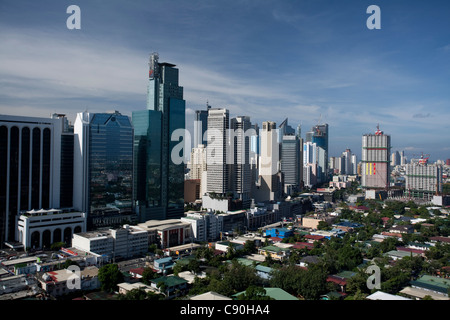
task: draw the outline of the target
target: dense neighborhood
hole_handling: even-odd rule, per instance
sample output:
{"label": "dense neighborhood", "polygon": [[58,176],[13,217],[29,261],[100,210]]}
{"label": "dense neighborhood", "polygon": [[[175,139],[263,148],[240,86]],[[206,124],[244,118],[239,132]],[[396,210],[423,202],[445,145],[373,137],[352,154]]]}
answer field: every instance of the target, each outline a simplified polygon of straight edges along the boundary
{"label": "dense neighborhood", "polygon": [[[120,257],[115,258],[74,247],[66,247],[64,243],[54,244],[49,251],[25,251],[3,250],[1,254],[0,285],[0,300],[28,299],[49,300],[260,300],[448,300],[450,288],[450,224],[448,207],[420,205],[412,201],[361,199],[354,203],[338,199],[323,206],[327,201],[310,199],[309,211],[254,230],[238,230],[221,234],[217,241],[199,241],[163,247],[156,242],[147,245],[147,249],[125,259]],[[129,230],[134,226],[125,226],[120,230]],[[348,198],[348,193],[341,196]]]}

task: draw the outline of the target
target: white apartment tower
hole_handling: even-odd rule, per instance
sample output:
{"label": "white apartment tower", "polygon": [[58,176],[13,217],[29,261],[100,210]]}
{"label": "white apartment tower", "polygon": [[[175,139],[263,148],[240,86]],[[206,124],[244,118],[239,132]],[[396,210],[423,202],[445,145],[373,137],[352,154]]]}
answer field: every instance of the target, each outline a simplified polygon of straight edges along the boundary
{"label": "white apartment tower", "polygon": [[208,118],[207,123],[208,127],[207,134],[208,139],[207,152],[207,192],[214,192],[218,194],[226,194],[229,190],[229,178],[230,170],[227,159],[227,137],[229,126],[229,110],[222,108],[210,108],[208,111]]}

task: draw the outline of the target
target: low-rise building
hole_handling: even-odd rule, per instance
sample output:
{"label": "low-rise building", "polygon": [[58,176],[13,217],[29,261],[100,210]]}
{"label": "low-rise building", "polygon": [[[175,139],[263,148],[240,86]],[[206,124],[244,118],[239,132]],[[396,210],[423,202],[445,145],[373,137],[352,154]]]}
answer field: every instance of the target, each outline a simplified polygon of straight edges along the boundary
{"label": "low-rise building", "polygon": [[211,291],[198,295],[190,297],[190,300],[232,300],[231,298],[227,297],[212,291]]}
{"label": "low-rise building", "polygon": [[400,234],[413,233],[414,231],[414,227],[411,225],[398,225],[391,227],[389,230],[390,233],[402,233]]}
{"label": "low-rise building", "polygon": [[137,282],[133,283],[124,282],[118,284],[118,290],[119,294],[121,294],[125,295],[132,290],[137,289],[142,289],[146,292],[153,291],[151,287],[141,282]]}
{"label": "low-rise building", "polygon": [[179,219],[168,219],[166,220],[149,220],[143,223],[138,224],[137,227],[148,232],[148,244],[156,244],[162,249],[164,249],[189,243],[193,240],[193,236],[191,232],[191,223],[186,222]]}
{"label": "low-rise building", "polygon": [[172,298],[186,294],[188,281],[184,279],[177,276],[172,275],[170,276],[164,276],[151,280],[151,287],[159,293],[164,294],[168,299]]}
{"label": "low-rise building", "polygon": [[302,218],[302,226],[306,228],[315,229],[317,229],[320,222],[323,221],[327,223],[329,225],[331,225],[336,218],[332,216],[330,216],[326,214],[313,214],[315,215],[306,216]]}
{"label": "low-rise building", "polygon": [[65,242],[69,247],[73,234],[86,231],[86,214],[82,212],[75,212],[71,210],[54,209],[44,210],[45,209],[38,210],[34,210],[24,211],[17,219],[17,224],[16,241],[22,243],[25,248],[45,248],[49,249],[51,245],[56,242]]}
{"label": "low-rise building", "polygon": [[99,255],[104,255],[115,259],[122,258],[124,259],[143,254],[148,251],[148,233],[140,228],[134,226],[124,225],[124,228],[114,229],[100,230],[81,233],[73,235],[72,244],[74,248]]}
{"label": "low-rise building", "polygon": [[265,233],[267,237],[278,237],[282,239],[291,237],[295,233],[291,230],[286,228],[273,228],[265,230]]}
{"label": "low-rise building", "polygon": [[217,242],[215,245],[215,250],[223,252],[227,252],[230,246],[231,246],[236,250],[240,250],[244,247],[242,243],[231,241],[223,241],[221,242]]}
{"label": "low-rise building", "polygon": [[282,261],[286,260],[289,257],[291,250],[287,248],[282,248],[275,246],[267,246],[258,249],[258,253],[265,256],[270,256],[272,259]]}
{"label": "low-rise building", "polygon": [[39,293],[41,291],[38,287],[37,282],[34,277],[28,275],[23,274],[19,275],[7,276],[0,278],[0,300],[11,300],[24,298],[29,296],[33,296]]}
{"label": "low-rise building", "polygon": [[223,215],[216,215],[213,211],[209,211],[190,211],[185,214],[185,217],[181,218],[181,222],[189,223],[191,224],[193,240],[201,242],[214,241],[220,237],[220,234],[223,230]]}
{"label": "low-rise building", "polygon": [[154,270],[158,272],[158,273],[162,273],[164,274],[169,270],[174,268],[175,263],[172,258],[173,257],[165,257],[163,258],[154,260],[153,264],[154,268]]}
{"label": "low-rise building", "polygon": [[427,275],[423,275],[416,280],[411,281],[410,284],[412,288],[415,288],[432,293],[435,295],[441,296],[448,299],[449,297],[448,293],[450,288],[450,279],[442,278],[434,276]]}
{"label": "low-rise building", "polygon": [[90,266],[80,270],[78,274],[70,270],[66,269],[55,271],[50,271],[38,276],[38,280],[41,284],[41,288],[53,297],[61,296],[72,292],[78,290],[88,291],[98,289],[100,286],[100,282],[98,278],[98,268],[94,266]]}
{"label": "low-rise building", "polygon": [[366,299],[371,300],[411,300],[411,299],[397,295],[395,295],[380,291],[376,291],[376,292],[366,297]]}

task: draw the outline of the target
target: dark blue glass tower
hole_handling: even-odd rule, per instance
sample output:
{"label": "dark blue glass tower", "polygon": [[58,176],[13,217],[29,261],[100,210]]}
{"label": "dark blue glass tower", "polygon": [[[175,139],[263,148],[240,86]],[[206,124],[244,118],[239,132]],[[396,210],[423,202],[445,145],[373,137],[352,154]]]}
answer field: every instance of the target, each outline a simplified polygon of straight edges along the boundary
{"label": "dark blue glass tower", "polygon": [[140,221],[155,219],[159,220],[183,217],[184,209],[184,164],[173,160],[172,149],[181,142],[177,140],[172,141],[172,136],[175,130],[180,129],[185,130],[185,102],[183,98],[183,88],[178,85],[178,69],[172,64],[158,62],[158,54],[152,54],[150,58],[149,82],[147,96],[147,110],[132,112],[132,120],[135,131],[134,140],[134,156],[135,160],[134,173],[134,194],[135,208]]}

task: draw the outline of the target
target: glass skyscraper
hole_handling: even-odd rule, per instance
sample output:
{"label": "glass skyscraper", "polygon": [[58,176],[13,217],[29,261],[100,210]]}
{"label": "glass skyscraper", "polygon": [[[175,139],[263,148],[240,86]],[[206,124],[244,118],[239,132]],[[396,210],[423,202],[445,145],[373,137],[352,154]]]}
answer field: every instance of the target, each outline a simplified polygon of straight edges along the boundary
{"label": "glass skyscraper", "polygon": [[[102,222],[114,211],[117,216],[117,224],[127,220],[132,211],[133,129],[130,118],[116,111],[112,113],[78,113],[74,126],[75,143],[74,154],[74,206],[88,213],[88,229],[93,229],[112,224]],[[119,217],[124,217],[123,221]]]}
{"label": "glass skyscraper", "polygon": [[[184,163],[175,161],[172,151],[181,141],[177,140],[171,141],[176,129],[185,129],[185,102],[183,98],[183,88],[178,85],[178,69],[171,63],[160,63],[158,54],[154,53],[150,56],[149,81],[147,95],[147,110],[133,111],[132,120],[135,131],[134,138],[134,156],[135,160],[134,177],[134,194],[135,208],[140,221],[145,221],[153,219],[159,220],[182,217],[184,210]],[[178,159],[185,155],[175,154]],[[176,133],[174,137],[179,138]]]}
{"label": "glass skyscraper", "polygon": [[306,142],[315,143],[317,147],[321,149],[317,159],[318,173],[318,183],[322,183],[327,181],[329,177],[328,176],[328,143],[329,131],[328,124],[319,124],[312,127],[311,131],[306,133]]}

